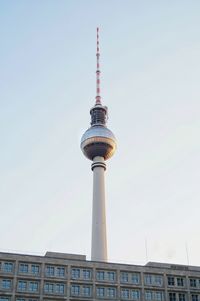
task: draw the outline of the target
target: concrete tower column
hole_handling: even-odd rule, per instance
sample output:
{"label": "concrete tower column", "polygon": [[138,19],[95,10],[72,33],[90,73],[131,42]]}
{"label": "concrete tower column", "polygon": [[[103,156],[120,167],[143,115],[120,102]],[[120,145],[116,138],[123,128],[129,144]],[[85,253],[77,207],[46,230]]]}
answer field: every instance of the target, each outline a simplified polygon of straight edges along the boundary
{"label": "concrete tower column", "polygon": [[106,164],[104,162],[104,158],[97,156],[93,159],[93,163],[91,167],[93,172],[93,197],[92,220],[92,237],[91,256],[91,260],[96,261],[107,261],[107,248],[106,225],[106,219],[105,196],[105,192],[104,173],[106,168]]}

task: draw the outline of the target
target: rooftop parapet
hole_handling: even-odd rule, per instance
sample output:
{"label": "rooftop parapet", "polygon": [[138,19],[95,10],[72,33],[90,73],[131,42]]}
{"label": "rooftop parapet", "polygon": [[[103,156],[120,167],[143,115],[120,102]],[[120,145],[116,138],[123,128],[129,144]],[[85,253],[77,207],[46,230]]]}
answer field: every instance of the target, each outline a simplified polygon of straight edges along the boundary
{"label": "rooftop parapet", "polygon": [[86,261],[86,255],[72,254],[65,253],[51,252],[47,251],[45,255],[45,257],[60,259],[76,260],[79,260]]}

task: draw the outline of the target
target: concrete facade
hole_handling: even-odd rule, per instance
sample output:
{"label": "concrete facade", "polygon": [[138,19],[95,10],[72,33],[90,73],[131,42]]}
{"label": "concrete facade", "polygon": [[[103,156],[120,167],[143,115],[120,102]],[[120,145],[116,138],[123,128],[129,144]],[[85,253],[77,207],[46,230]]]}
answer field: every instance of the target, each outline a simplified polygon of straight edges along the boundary
{"label": "concrete facade", "polygon": [[56,301],[67,300],[125,300],[188,301],[200,301],[200,267],[169,264],[152,263],[150,262],[144,266],[101,262],[87,261],[85,256],[79,255],[48,252],[43,256],[37,256],[20,254],[4,253],[0,253],[0,301],[35,301],[44,300],[48,301],[52,300]]}

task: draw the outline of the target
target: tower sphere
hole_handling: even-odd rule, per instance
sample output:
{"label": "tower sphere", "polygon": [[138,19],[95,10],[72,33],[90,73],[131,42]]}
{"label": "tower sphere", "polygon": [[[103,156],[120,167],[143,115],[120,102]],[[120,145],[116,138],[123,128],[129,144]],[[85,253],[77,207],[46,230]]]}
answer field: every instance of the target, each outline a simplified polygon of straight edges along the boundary
{"label": "tower sphere", "polygon": [[110,158],[114,154],[116,147],[116,139],[114,135],[111,130],[110,130],[106,127],[102,125],[94,125],[89,128],[83,135],[81,139],[81,147],[82,151],[87,158],[91,160],[98,156],[102,157],[106,160]]}
{"label": "tower sphere", "polygon": [[110,158],[114,153],[116,148],[116,140],[114,134],[106,127],[107,115],[107,107],[102,105],[101,101],[100,90],[100,74],[101,74],[99,61],[100,57],[99,46],[99,28],[97,28],[97,51],[96,56],[97,60],[96,81],[96,100],[95,105],[91,108],[90,112],[91,118],[91,126],[83,135],[81,139],[81,147],[82,151],[87,158],[93,161],[94,157],[100,157],[106,160]]}

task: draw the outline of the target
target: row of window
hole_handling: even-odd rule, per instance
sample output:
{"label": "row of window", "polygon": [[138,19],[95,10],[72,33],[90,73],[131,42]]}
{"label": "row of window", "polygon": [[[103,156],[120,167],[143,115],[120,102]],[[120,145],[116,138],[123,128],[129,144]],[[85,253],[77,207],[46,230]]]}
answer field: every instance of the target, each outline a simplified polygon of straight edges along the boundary
{"label": "row of window", "polygon": [[[90,286],[84,286],[73,285],[71,288],[71,296],[74,297],[74,296],[81,297],[91,297],[92,295],[92,287]],[[108,298],[112,299],[116,298],[116,288],[110,287],[97,287],[96,294],[97,298]],[[124,300],[140,300],[140,291],[138,290],[132,290],[122,289],[121,292],[121,299]],[[149,291],[145,291],[145,301],[163,301],[165,300],[163,291],[151,291],[147,290]],[[187,301],[187,299],[186,294],[182,293],[169,292],[168,295],[167,301]],[[38,301],[38,299],[19,297],[14,300],[18,301]],[[194,301],[198,301],[200,300],[200,296],[197,294],[192,293],[189,300]],[[0,296],[0,301],[11,301],[11,298],[7,296]]]}
{"label": "row of window", "polygon": [[20,291],[38,292],[39,290],[39,282],[33,281],[35,282],[31,281],[27,281],[19,280],[17,284],[17,290]]}
{"label": "row of window", "polygon": [[[71,268],[71,279],[79,280],[92,280],[92,269],[76,268]],[[27,263],[20,263],[18,268],[19,274],[25,274],[40,275],[40,268],[41,268],[39,264]],[[45,268],[45,277],[66,277],[66,267],[62,266],[55,266],[47,265]],[[141,283],[140,278],[140,273],[123,272],[123,270],[120,274],[120,283],[129,283],[137,285]],[[105,281],[114,282],[118,279],[115,271],[96,270],[96,281]],[[144,274],[144,284],[148,286],[163,286],[163,276],[154,274]],[[177,276],[167,276],[167,280],[168,286],[186,287],[186,278]],[[14,272],[14,263],[10,262],[0,262],[0,270],[7,273],[11,273]],[[195,288],[200,288],[200,278],[190,278],[189,283],[190,287]]]}
{"label": "row of window", "polygon": [[[26,274],[39,275],[40,273],[40,265],[36,264],[20,263],[18,268],[18,272],[21,274]],[[65,277],[66,275],[66,268],[62,266],[51,266],[49,265],[45,267],[45,276],[50,277]],[[71,278],[74,279],[82,279],[87,280],[92,279],[92,270],[90,269],[81,269],[73,268],[71,271]],[[8,273],[10,273],[14,272],[14,264],[10,262],[1,262],[0,267],[1,271]],[[110,277],[107,278],[113,280],[115,276],[114,272],[110,272]],[[99,277],[103,277],[104,278],[101,274]]]}
{"label": "row of window", "polygon": [[[37,281],[32,281],[18,280],[17,285],[17,291],[20,292],[27,292],[38,293],[39,291],[39,282]],[[44,291],[45,293],[64,294],[65,285],[62,283],[45,283],[44,286]],[[11,290],[12,286],[12,280],[8,279],[3,279],[1,282],[1,289],[6,290]]]}
{"label": "row of window", "polygon": [[[18,269],[19,273],[26,274],[40,275],[40,265],[34,264],[24,263],[20,263]],[[88,280],[92,279],[92,269],[88,269],[72,268],[71,273],[71,278],[74,279],[81,279]],[[45,276],[50,277],[65,277],[66,273],[66,271],[65,267],[51,266],[50,265],[45,267]],[[96,279],[100,281],[116,281],[116,272],[114,271],[103,271],[100,270],[96,272]],[[128,278],[131,278],[130,282],[137,284],[139,284],[140,280],[140,276],[139,273],[128,273],[122,272],[121,275],[121,281],[124,282],[129,282]],[[14,264],[11,262],[2,262],[0,267],[3,272],[10,273],[14,272]]]}
{"label": "row of window", "polygon": [[[140,298],[140,292],[139,290],[121,289],[121,299],[124,300],[139,300]],[[164,300],[164,291],[153,291],[147,290],[149,291],[145,291],[145,300],[149,300],[162,301]]]}
{"label": "row of window", "polygon": [[91,280],[92,278],[92,270],[90,269],[84,269],[76,268],[72,268],[71,271],[71,277],[72,279],[76,279]]}
{"label": "row of window", "polygon": [[[26,264],[22,263],[20,264],[19,265],[19,273],[29,273],[38,275],[40,270],[40,266],[36,264]],[[6,273],[13,273],[14,271],[14,263],[10,262],[1,262],[0,265],[0,270]]]}
{"label": "row of window", "polygon": [[[145,300],[147,301],[151,300],[152,301],[164,301],[165,299],[164,295],[164,291],[153,291],[147,290],[149,291],[145,291]],[[187,298],[185,293],[181,293],[169,292],[168,295],[167,301],[187,301]],[[139,300],[140,297],[139,290],[137,294],[131,295],[132,291],[129,290],[129,291],[125,289],[124,291],[121,291],[121,299],[126,299]],[[200,295],[192,293],[190,296],[190,300],[193,301],[199,301],[200,299]],[[137,292],[136,290],[135,292]]]}
{"label": "row of window", "polygon": [[19,269],[19,273],[28,273],[36,275],[39,275],[40,271],[40,266],[35,264],[31,264],[31,265],[23,263],[20,263],[19,266],[18,271]]}
{"label": "row of window", "polygon": [[[20,280],[18,281],[17,290],[20,291],[28,291],[37,292],[39,288],[39,282],[37,281],[30,281]],[[146,275],[145,278],[145,284],[148,285],[155,285],[160,286],[163,284],[162,280],[163,279],[158,276]],[[64,284],[55,284],[57,288],[55,289],[53,282],[48,284],[49,288],[48,290],[47,287],[43,288],[47,291],[58,292],[63,293],[64,291]],[[0,282],[0,287],[1,289],[10,290],[12,286],[12,280],[10,279],[1,279]],[[185,283],[183,278],[178,277],[180,278],[176,278],[177,287],[178,286],[179,286],[183,287]],[[174,279],[175,278],[171,276],[169,277],[168,278],[168,285],[171,286],[175,285]],[[134,277],[132,281],[135,285],[139,283],[139,278],[135,277]],[[195,287],[196,282],[190,282],[191,287]],[[193,281],[196,279],[189,279]],[[58,288],[60,285],[60,289]]]}
{"label": "row of window", "polygon": [[[26,298],[16,298],[16,301],[38,301],[38,299]],[[0,296],[0,301],[10,301],[11,300],[10,297]]]}
{"label": "row of window", "polygon": [[[187,299],[186,294],[182,293],[180,293],[170,292],[169,295],[169,301],[187,301]],[[199,301],[200,299],[200,295],[198,294],[193,293],[190,295],[190,299],[188,300],[195,301]]]}
{"label": "row of window", "polygon": [[[18,301],[39,301],[39,299],[34,299],[36,298],[32,299],[34,298],[24,298],[20,297],[13,300]],[[0,296],[0,301],[11,301],[11,297],[4,296]]]}
{"label": "row of window", "polygon": [[[30,281],[18,280],[17,287],[17,291],[22,292],[28,292],[35,293],[39,292],[39,282],[34,281]],[[61,283],[44,283],[44,293],[49,294],[64,294],[65,292],[65,284]],[[92,293],[92,286],[76,285],[72,285],[71,288],[71,295],[74,296],[86,296],[90,297]],[[97,297],[104,297],[106,296],[110,298],[115,298],[116,296],[116,288],[112,287],[97,287]],[[10,290],[12,287],[12,281],[8,279],[3,279],[1,283],[1,288],[6,290]],[[126,289],[122,289],[122,296],[124,296],[127,290]],[[132,294],[134,294],[140,291],[136,291],[132,290]],[[139,298],[135,298],[136,301]]]}
{"label": "row of window", "polygon": [[100,281],[104,280],[107,281],[116,281],[116,272],[112,271],[97,271],[96,274],[96,279]]}
{"label": "row of window", "polygon": [[[117,288],[113,287],[102,287],[98,286],[100,287],[96,287],[96,297],[98,298],[115,299],[117,296]],[[82,297],[80,296],[91,297],[92,295],[92,286],[71,285],[71,296],[77,296]],[[140,298],[140,292],[141,291],[132,289],[133,290],[125,289],[121,289],[121,298],[124,299],[139,300]]]}
{"label": "row of window", "polygon": [[169,295],[169,301],[186,301],[186,294],[182,293],[180,293],[170,292]]}
{"label": "row of window", "polygon": [[185,285],[186,279],[184,277],[180,277],[168,276],[168,286],[173,286],[184,287]]}
{"label": "row of window", "polygon": [[16,298],[16,301],[38,301],[38,299],[34,299],[30,298],[32,299],[28,298]]}
{"label": "row of window", "polygon": [[160,291],[145,291],[145,300],[150,300],[163,301],[164,299],[164,292]]}
{"label": "row of window", "polygon": [[64,294],[65,292],[65,285],[62,283],[45,283],[44,286],[44,292],[48,294]]}
{"label": "row of window", "polygon": [[[39,288],[39,282],[27,281],[18,281],[17,290],[20,291],[21,291],[38,292]],[[12,288],[12,281],[9,279],[3,279],[1,282],[1,289],[4,290],[11,290]]]}
{"label": "row of window", "polygon": [[71,296],[76,296],[91,297],[92,293],[92,286],[88,286],[72,285],[71,288]]}
{"label": "row of window", "polygon": [[51,277],[65,277],[65,267],[61,267],[47,266],[45,270],[45,275]]}
{"label": "row of window", "polygon": [[[39,282],[35,281],[25,281],[19,280],[17,284],[17,291],[21,291],[38,292],[39,290]],[[2,279],[0,283],[0,288],[3,290],[11,290],[12,288],[12,280],[8,279]]]}
{"label": "row of window", "polygon": [[139,290],[135,290],[127,289],[123,288],[125,289],[121,289],[121,299],[125,299],[138,300],[140,299],[140,292]]}
{"label": "row of window", "polygon": [[[21,274],[26,274],[39,275],[40,273],[40,265],[36,264],[20,263],[18,268],[18,272]],[[56,266],[46,266],[45,271],[45,275],[47,276],[60,277],[64,277],[65,275],[65,267]],[[14,272],[14,264],[10,262],[5,262],[1,264],[1,269],[3,272],[10,273]]]}
{"label": "row of window", "polygon": [[156,286],[163,286],[163,277],[160,275],[156,275],[148,274],[144,276],[144,281],[145,285]]}
{"label": "row of window", "polygon": [[[87,269],[73,268],[72,267],[71,274],[71,278],[76,280],[81,279],[87,280],[92,279],[92,270]],[[114,271],[97,270],[96,273],[96,280],[99,281],[104,281],[115,282],[117,279],[116,272]],[[140,274],[138,273],[131,273],[121,272],[121,282],[124,283],[129,282],[135,284],[139,284],[140,282]]]}
{"label": "row of window", "polygon": [[140,282],[140,274],[138,273],[122,272],[120,274],[120,282],[123,283],[128,283],[139,284]]}
{"label": "row of window", "polygon": [[[180,277],[168,276],[168,286],[172,286],[185,287],[186,285],[186,279],[184,277]],[[195,288],[200,288],[200,279],[196,278],[191,278],[190,277],[189,282],[190,287]]]}
{"label": "row of window", "polygon": [[[121,272],[120,277],[121,284],[122,283],[127,283],[140,284],[140,275],[139,273],[135,273]],[[160,275],[146,274],[144,276],[144,283],[145,285],[158,286],[162,286],[163,284],[163,276]]]}

